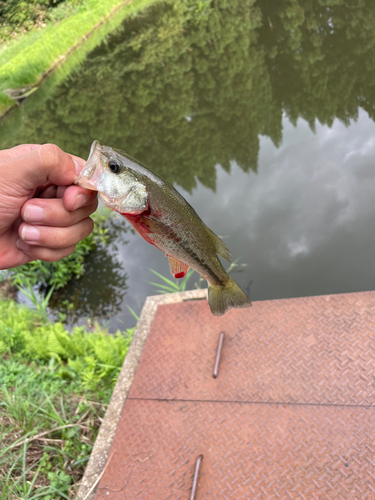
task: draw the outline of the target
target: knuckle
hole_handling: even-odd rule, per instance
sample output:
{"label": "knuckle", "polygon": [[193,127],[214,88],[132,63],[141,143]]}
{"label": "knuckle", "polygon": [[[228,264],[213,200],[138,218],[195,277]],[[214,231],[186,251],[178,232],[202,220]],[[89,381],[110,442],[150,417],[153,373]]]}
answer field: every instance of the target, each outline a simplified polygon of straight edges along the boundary
{"label": "knuckle", "polygon": [[56,163],[60,163],[62,160],[63,154],[64,154],[62,150],[56,145],[51,143],[49,143],[42,145],[38,150],[40,155],[44,155],[43,156],[48,158],[51,162]]}

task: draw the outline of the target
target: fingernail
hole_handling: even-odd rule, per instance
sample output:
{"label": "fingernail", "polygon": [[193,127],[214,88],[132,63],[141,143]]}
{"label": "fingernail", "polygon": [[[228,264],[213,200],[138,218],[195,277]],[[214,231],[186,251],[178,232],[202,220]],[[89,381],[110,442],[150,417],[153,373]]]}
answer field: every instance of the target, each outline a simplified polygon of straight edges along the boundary
{"label": "fingernail", "polygon": [[26,241],[35,242],[39,241],[40,237],[40,233],[38,229],[32,226],[24,226],[22,230],[21,235],[22,240]]}
{"label": "fingernail", "polygon": [[44,209],[39,206],[33,205],[28,205],[25,210],[24,215],[24,219],[25,221],[34,222],[42,222],[44,219]]}
{"label": "fingernail", "polygon": [[19,238],[16,242],[16,246],[21,250],[25,252],[28,252],[30,248],[30,246],[26,243],[20,239]]}
{"label": "fingernail", "polygon": [[83,194],[78,194],[74,203],[73,207],[73,211],[78,209],[79,208],[80,208],[86,203],[87,199],[87,197]]}

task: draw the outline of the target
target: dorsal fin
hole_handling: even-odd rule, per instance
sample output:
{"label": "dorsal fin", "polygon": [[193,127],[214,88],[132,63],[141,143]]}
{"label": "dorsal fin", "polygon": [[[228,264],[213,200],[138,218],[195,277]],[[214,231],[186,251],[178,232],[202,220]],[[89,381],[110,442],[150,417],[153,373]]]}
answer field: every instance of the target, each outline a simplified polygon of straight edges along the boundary
{"label": "dorsal fin", "polygon": [[189,266],[183,263],[172,257],[167,255],[171,271],[171,272],[175,278],[183,278],[186,274],[189,269]]}
{"label": "dorsal fin", "polygon": [[231,254],[229,250],[223,241],[212,231],[208,228],[207,228],[214,242],[215,248],[218,255],[219,255],[229,262],[231,262]]}

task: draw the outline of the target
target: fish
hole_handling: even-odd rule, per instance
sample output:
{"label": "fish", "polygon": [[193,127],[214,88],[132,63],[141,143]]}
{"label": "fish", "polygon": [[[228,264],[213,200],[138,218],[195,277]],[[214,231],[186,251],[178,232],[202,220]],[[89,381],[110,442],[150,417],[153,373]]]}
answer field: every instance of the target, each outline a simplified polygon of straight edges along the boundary
{"label": "fish", "polygon": [[98,192],[104,205],[122,215],[142,238],[163,252],[167,256],[171,271],[175,278],[183,278],[191,267],[208,282],[208,304],[213,315],[220,316],[231,308],[251,307],[251,301],[235,281],[228,275],[217,255],[230,262],[231,255],[226,245],[201,219],[192,207],[174,187],[141,163],[120,150],[102,145],[96,139],[92,144],[89,156],[75,183],[81,187]]}

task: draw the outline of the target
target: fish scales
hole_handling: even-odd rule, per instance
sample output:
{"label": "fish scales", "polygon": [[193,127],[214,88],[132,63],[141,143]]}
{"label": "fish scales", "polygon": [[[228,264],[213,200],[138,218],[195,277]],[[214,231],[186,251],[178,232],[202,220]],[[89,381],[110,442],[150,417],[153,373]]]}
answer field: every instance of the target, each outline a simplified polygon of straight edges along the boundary
{"label": "fish scales", "polygon": [[[168,255],[173,257],[194,269],[206,279],[206,275],[217,285],[223,284],[227,280],[227,275],[220,261],[217,257],[214,242],[207,231],[207,227],[199,218],[195,211],[173,187],[167,191],[163,186],[154,184],[149,187],[149,210],[139,215],[122,214],[142,237]],[[207,258],[208,254],[212,259]],[[168,203],[164,202],[168,198]]]}
{"label": "fish scales", "polygon": [[219,260],[218,254],[230,261],[230,254],[225,244],[205,224],[191,206],[174,187],[170,185],[149,169],[123,152],[106,146],[101,146],[97,140],[92,145],[89,157],[76,182],[79,186],[98,191],[104,204],[124,216],[136,231],[147,241],[165,253],[169,260],[172,274],[176,277],[183,277],[190,267],[208,281],[208,300],[211,311],[214,315],[222,315],[232,307],[248,307],[252,303],[243,291],[227,273]]}

